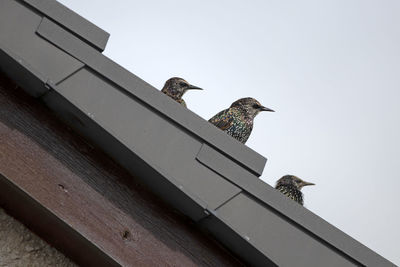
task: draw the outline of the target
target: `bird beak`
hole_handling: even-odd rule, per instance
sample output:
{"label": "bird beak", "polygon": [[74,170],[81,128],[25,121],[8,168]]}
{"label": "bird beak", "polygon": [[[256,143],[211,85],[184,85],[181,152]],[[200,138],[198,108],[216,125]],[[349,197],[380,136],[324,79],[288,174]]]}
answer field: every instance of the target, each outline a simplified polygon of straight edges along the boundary
{"label": "bird beak", "polygon": [[316,185],[313,183],[303,181],[302,186],[307,186]]}
{"label": "bird beak", "polygon": [[192,85],[188,85],[190,86],[185,89],[187,90],[204,90],[202,88]]}
{"label": "bird beak", "polygon": [[275,111],[264,106],[262,106],[259,108],[262,112],[263,111],[275,112]]}

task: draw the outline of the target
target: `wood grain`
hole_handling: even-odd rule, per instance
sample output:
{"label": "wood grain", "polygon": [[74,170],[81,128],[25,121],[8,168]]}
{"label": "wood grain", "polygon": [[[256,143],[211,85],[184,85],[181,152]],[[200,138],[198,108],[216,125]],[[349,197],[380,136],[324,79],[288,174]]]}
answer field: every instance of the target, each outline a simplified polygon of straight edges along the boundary
{"label": "wood grain", "polygon": [[[1,204],[5,206],[6,210],[40,235],[65,253],[78,263],[86,266],[99,263],[101,257],[96,261],[90,259],[90,252],[104,253],[113,264],[125,266],[231,266],[242,265],[232,255],[203,233],[189,220],[166,205],[143,187],[128,173],[99,150],[93,147],[63,124],[45,107],[37,100],[28,96],[0,73],[0,173],[29,196],[16,200],[11,193],[1,196]],[[22,212],[24,206],[32,202],[38,204],[43,220],[34,213],[27,218],[27,211]],[[85,239],[92,247],[82,252],[85,243],[74,244],[75,236]],[[49,215],[57,217],[50,220],[44,219]],[[42,225],[46,222],[51,225]]]}

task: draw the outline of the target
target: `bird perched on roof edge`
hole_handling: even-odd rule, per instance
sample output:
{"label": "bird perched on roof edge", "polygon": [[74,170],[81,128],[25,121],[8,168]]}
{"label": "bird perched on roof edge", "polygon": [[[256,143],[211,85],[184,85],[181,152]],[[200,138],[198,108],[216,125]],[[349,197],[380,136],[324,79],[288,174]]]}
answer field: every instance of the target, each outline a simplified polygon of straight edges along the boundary
{"label": "bird perched on roof edge", "polygon": [[189,84],[187,81],[181,78],[177,77],[172,77],[174,78],[171,78],[166,81],[164,86],[161,91],[162,92],[184,106],[187,107],[185,102],[182,98],[185,93],[189,90],[203,90],[202,88]]}
{"label": "bird perched on roof edge", "polygon": [[288,197],[295,201],[301,205],[305,204],[304,203],[304,199],[303,194],[300,190],[305,186],[315,185],[316,184],[304,181],[296,176],[292,175],[285,175],[277,181],[275,188]]}
{"label": "bird perched on roof edge", "polygon": [[236,139],[244,144],[248,139],[252,131],[253,127],[253,123],[254,119],[259,112],[263,111],[267,111],[274,112],[273,110],[263,106],[257,100],[253,98],[248,97],[246,98],[242,98],[232,103],[231,107],[224,110],[212,117],[209,121],[211,123]]}

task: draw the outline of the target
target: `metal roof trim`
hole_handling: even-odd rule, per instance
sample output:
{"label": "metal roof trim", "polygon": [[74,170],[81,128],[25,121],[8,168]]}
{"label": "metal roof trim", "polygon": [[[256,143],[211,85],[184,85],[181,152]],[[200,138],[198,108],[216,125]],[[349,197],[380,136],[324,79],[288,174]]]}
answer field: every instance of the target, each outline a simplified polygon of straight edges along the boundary
{"label": "metal roof trim", "polygon": [[[242,165],[258,176],[261,176],[267,160],[261,155],[227,135],[212,125],[196,114],[188,110],[183,111],[184,108],[179,105],[150,85],[100,53],[92,49],[87,45],[81,42],[74,36],[70,34],[54,23],[47,19],[43,19],[37,30],[37,34],[48,41],[83,63],[106,79],[117,85],[131,97],[139,99],[173,121],[201,138],[206,142]],[[140,86],[131,86],[140,82]]]}
{"label": "metal roof trim", "polygon": [[110,34],[103,30],[84,18],[79,15],[60,3],[56,1],[52,0],[20,0],[23,2],[31,6],[51,19],[64,27],[81,39],[96,49],[101,52],[105,49],[107,43],[110,36]]}
{"label": "metal roof trim", "polygon": [[[14,41],[13,28],[0,28],[0,33],[24,47],[16,57],[12,46],[5,48],[0,46],[0,67],[18,83],[26,86],[25,90],[43,101],[78,132],[99,146],[130,172],[149,185],[155,193],[161,195],[174,206],[199,224],[203,225],[236,253],[252,264],[262,266],[270,264],[272,260],[279,265],[296,262],[297,258],[276,250],[277,244],[292,249],[292,253],[303,251],[309,256],[317,252],[314,258],[302,259],[302,266],[328,261],[327,267],[341,262],[346,266],[362,265],[369,266],[393,266],[390,262],[296,203],[290,200],[257,178],[262,173],[266,159],[227,135],[197,115],[178,104],[145,82],[103,55],[92,46],[51,19],[43,18],[38,28],[30,29],[24,20],[16,20],[14,15],[6,18],[22,29],[27,28],[27,34]],[[62,80],[52,81],[47,80],[48,73],[38,74],[34,69],[43,69],[50,73],[55,65],[59,65]],[[22,5],[20,0],[3,0],[17,5],[6,5],[10,10],[0,10],[0,14],[23,10],[32,6]],[[80,61],[76,66],[67,73],[63,68],[71,59]],[[29,65],[25,64],[23,58],[36,53],[41,56],[30,58]],[[64,56],[54,62],[53,57],[60,54]],[[49,0],[25,0],[36,2],[45,2]],[[168,158],[171,153],[176,153],[174,158]],[[275,242],[265,237],[274,237]],[[32,46],[32,41],[36,41],[36,46]],[[229,244],[234,239],[236,244]],[[215,196],[223,196],[216,200]],[[38,90],[43,94],[37,95]]]}

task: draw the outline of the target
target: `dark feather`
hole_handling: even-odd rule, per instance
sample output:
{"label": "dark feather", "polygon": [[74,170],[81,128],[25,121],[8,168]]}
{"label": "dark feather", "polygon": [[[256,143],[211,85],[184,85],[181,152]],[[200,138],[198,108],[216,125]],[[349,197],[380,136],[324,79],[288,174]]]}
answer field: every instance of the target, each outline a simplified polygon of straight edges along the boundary
{"label": "dark feather", "polygon": [[224,131],[231,127],[234,121],[234,118],[231,113],[232,113],[229,108],[220,112],[219,113],[209,120],[209,122],[213,124],[219,128]]}

